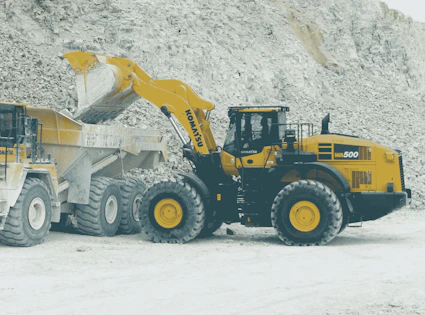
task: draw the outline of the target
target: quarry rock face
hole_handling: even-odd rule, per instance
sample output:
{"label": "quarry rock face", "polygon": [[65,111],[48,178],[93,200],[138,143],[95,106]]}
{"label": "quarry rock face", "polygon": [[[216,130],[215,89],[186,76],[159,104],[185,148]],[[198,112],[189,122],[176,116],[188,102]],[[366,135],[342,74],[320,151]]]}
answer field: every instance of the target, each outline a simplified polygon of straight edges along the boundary
{"label": "quarry rock face", "polygon": [[[313,122],[319,128],[320,121],[327,113],[331,113],[331,131],[359,136],[403,151],[406,186],[413,189],[413,208],[424,209],[425,195],[425,25],[414,21],[377,0],[239,0],[235,1],[213,0],[200,1],[140,0],[136,1],[112,0],[76,1],[52,0],[0,0],[0,100],[29,103],[74,112],[77,101],[73,72],[64,60],[57,58],[60,54],[74,50],[84,50],[121,56],[133,59],[149,74],[156,79],[176,78],[189,84],[202,97],[214,103],[216,108],[211,117],[213,131],[218,144],[222,145],[228,124],[227,107],[238,105],[281,105],[290,107],[289,121]],[[156,170],[136,170],[132,173],[150,183],[178,172],[190,170],[190,165],[182,160],[181,145],[168,121],[155,106],[141,99],[110,124],[146,128],[159,128],[168,139],[170,161]]]}

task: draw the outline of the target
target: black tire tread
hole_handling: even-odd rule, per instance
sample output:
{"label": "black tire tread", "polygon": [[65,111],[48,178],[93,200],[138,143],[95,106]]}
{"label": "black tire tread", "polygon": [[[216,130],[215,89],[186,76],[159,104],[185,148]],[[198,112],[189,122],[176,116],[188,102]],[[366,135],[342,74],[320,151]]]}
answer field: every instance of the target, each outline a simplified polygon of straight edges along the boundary
{"label": "black tire tread", "polygon": [[45,239],[49,233],[51,222],[46,234],[43,239],[38,241],[30,238],[24,233],[22,223],[21,210],[26,195],[30,189],[34,186],[39,185],[43,187],[46,191],[51,199],[50,191],[46,184],[41,180],[36,178],[26,177],[23,187],[16,203],[14,207],[11,207],[6,221],[4,229],[0,233],[0,242],[6,245],[13,246],[28,247],[36,245],[42,243]]}
{"label": "black tire tread", "polygon": [[141,181],[134,178],[126,178],[125,181],[121,186],[121,193],[123,204],[123,208],[119,230],[123,234],[135,234],[141,232],[141,224],[139,228],[135,228],[131,223],[131,219],[130,217],[131,213],[129,207],[133,206],[132,205],[129,200],[130,196],[133,191],[138,185],[141,186],[143,191],[146,191],[146,185]]}
{"label": "black tire tread", "polygon": [[[183,181],[180,177],[173,178],[175,179],[160,182],[150,187],[145,194],[141,204],[141,222],[142,230],[153,242],[157,243],[182,244],[191,241],[199,235],[204,225],[205,217],[205,209],[200,195],[196,189],[187,182]],[[193,208],[194,219],[193,226],[189,227],[189,231],[184,235],[177,233],[161,231],[151,224],[149,217],[149,209],[150,203],[157,195],[169,191],[173,191],[186,200]]]}
{"label": "black tire tread", "polygon": [[109,235],[102,229],[99,214],[100,203],[102,202],[103,193],[109,185],[116,185],[119,189],[119,186],[117,182],[111,178],[105,177],[93,177],[91,181],[89,201],[88,205],[76,204],[76,211],[77,227],[80,232],[87,235],[98,236],[113,236]]}
{"label": "black tire tread", "polygon": [[350,216],[348,215],[351,215],[347,212],[343,210],[343,214],[342,223],[340,230],[339,229],[338,234],[340,234],[348,227],[350,222],[349,221]]}
{"label": "black tire tread", "polygon": [[[311,180],[299,180],[288,185],[279,192],[273,203],[271,213],[272,225],[276,230],[280,239],[287,245],[292,246],[301,246],[324,245],[328,243],[336,237],[340,230],[342,223],[343,216],[342,209],[339,199],[331,189],[325,185],[319,182]],[[277,213],[280,208],[283,201],[296,190],[301,187],[301,186],[310,191],[310,193],[317,195],[322,194],[326,195],[326,205],[329,210],[328,215],[331,219],[329,221],[325,231],[320,239],[314,242],[307,242],[305,243],[292,240],[283,233],[282,228],[282,223],[277,220],[278,216]]]}

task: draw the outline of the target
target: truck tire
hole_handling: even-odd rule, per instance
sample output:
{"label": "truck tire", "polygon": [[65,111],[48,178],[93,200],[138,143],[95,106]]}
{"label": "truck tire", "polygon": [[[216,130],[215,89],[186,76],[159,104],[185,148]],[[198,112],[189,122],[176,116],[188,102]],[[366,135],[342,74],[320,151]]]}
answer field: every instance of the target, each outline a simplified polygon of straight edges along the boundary
{"label": "truck tire", "polygon": [[123,234],[135,234],[141,232],[140,216],[139,209],[142,198],[146,188],[145,184],[141,181],[133,178],[126,178],[124,183],[121,186],[121,193],[123,205],[121,220],[119,228],[119,232]]}
{"label": "truck tire", "polygon": [[222,222],[213,220],[212,222],[205,222],[204,226],[201,231],[198,237],[203,238],[207,237],[212,236],[214,232],[215,232],[222,226]]}
{"label": "truck tire", "polygon": [[51,219],[52,211],[50,190],[42,180],[35,178],[26,178],[20,195],[15,205],[10,210],[5,225],[4,230],[0,231],[0,241],[4,244],[11,246],[16,246],[27,247],[36,245],[42,243],[48,234],[51,226]]}
{"label": "truck tire", "polygon": [[330,242],[338,233],[342,224],[342,207],[335,193],[329,188],[323,184],[312,180],[300,180],[292,183],[288,185],[279,192],[273,203],[271,213],[272,225],[277,231],[279,238],[287,245],[307,246],[318,245],[324,245]]}
{"label": "truck tire", "polygon": [[80,232],[87,235],[98,236],[114,236],[118,229],[120,223],[122,211],[122,199],[119,184],[113,179],[105,177],[94,177],[91,182],[90,191],[89,204],[85,205],[80,204],[76,204],[76,209],[77,227]]}
{"label": "truck tire", "polygon": [[148,235],[153,242],[168,243],[177,243],[182,244],[194,239],[199,235],[204,225],[205,217],[205,210],[200,195],[194,187],[187,182],[182,181],[179,177],[171,181],[166,181],[155,184],[147,190],[142,201],[140,209],[142,230]]}

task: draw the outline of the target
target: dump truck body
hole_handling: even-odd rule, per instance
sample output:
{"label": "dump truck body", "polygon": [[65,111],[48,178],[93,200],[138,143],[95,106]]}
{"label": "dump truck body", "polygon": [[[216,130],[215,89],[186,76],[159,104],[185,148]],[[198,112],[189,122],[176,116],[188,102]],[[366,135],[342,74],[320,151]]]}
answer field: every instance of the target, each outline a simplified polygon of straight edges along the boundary
{"label": "dump truck body", "polygon": [[31,177],[42,181],[48,189],[51,199],[51,223],[60,222],[61,213],[73,213],[75,204],[88,205],[91,191],[91,183],[94,176],[108,178],[114,178],[123,175],[130,170],[136,168],[154,168],[167,159],[167,151],[165,141],[158,130],[84,124],[76,121],[50,108],[33,107],[23,104],[0,103],[1,136],[0,141],[0,231],[4,229],[10,209],[14,207],[18,201],[27,178]]}

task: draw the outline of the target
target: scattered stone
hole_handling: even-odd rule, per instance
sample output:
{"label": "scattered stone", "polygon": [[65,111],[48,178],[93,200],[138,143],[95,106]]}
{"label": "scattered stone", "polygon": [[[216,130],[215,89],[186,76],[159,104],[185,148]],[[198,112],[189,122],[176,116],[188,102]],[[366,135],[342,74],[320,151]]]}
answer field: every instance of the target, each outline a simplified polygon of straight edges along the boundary
{"label": "scattered stone", "polygon": [[76,251],[79,252],[86,252],[91,250],[91,248],[87,246],[82,246],[78,247]]}

